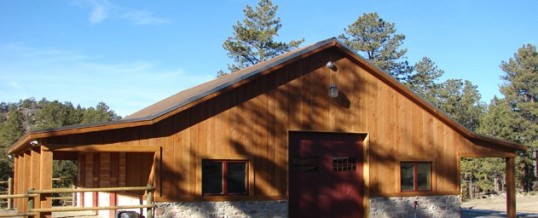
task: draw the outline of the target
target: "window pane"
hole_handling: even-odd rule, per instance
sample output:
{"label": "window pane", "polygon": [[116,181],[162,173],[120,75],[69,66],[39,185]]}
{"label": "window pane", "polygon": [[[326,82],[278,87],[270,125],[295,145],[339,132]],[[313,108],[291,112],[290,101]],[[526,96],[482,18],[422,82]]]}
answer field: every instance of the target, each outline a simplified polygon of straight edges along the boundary
{"label": "window pane", "polygon": [[412,163],[401,163],[401,190],[404,191],[414,190],[414,164]]}
{"label": "window pane", "polygon": [[417,189],[420,190],[431,190],[431,163],[418,163],[417,166]]}
{"label": "window pane", "polygon": [[203,161],[202,166],[202,193],[205,194],[219,194],[223,193],[222,190],[222,162],[218,161]]}
{"label": "window pane", "polygon": [[352,157],[333,157],[333,171],[341,172],[344,171],[356,171],[356,167],[357,163],[356,158]]}
{"label": "window pane", "polygon": [[228,162],[227,169],[227,183],[228,193],[235,193],[235,194],[239,193],[243,194],[247,193],[246,182],[246,163],[244,162]]}

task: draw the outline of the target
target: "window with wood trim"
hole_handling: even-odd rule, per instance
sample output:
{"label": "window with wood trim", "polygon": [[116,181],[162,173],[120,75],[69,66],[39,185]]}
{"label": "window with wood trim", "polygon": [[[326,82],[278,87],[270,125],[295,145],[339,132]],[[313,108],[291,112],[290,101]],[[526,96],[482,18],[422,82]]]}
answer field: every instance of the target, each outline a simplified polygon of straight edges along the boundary
{"label": "window with wood trim", "polygon": [[355,157],[333,157],[333,171],[338,172],[345,172],[356,171],[357,166],[357,162]]}
{"label": "window with wood trim", "polygon": [[248,161],[238,160],[202,160],[202,195],[248,195]]}
{"label": "window with wood trim", "polygon": [[400,170],[401,190],[402,192],[409,191],[431,191],[431,175],[432,163],[430,162],[408,161],[410,162],[400,162]]}

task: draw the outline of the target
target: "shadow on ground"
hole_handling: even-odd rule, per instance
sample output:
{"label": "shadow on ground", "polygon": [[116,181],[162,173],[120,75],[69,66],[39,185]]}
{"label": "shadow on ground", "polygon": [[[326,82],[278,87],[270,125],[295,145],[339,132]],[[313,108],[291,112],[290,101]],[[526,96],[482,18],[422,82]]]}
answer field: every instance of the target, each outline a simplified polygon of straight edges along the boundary
{"label": "shadow on ground", "polygon": [[[503,217],[507,217],[507,216],[506,212],[502,211],[484,210],[462,208],[461,211],[461,218],[492,218]],[[538,213],[517,213],[517,217],[528,218],[534,217],[538,218]]]}

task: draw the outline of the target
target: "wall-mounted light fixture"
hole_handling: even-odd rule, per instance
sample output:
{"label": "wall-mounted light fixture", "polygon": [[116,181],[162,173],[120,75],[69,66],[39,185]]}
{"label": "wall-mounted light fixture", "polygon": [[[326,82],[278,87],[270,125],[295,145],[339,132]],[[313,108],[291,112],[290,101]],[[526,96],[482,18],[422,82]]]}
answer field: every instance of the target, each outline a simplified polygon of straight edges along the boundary
{"label": "wall-mounted light fixture", "polygon": [[30,144],[33,148],[34,147],[39,145],[39,142],[36,140],[32,140],[31,142],[30,140]]}
{"label": "wall-mounted light fixture", "polygon": [[[338,92],[338,88],[335,81],[333,82],[332,74],[334,74],[330,72],[332,71],[336,72],[337,68],[335,64],[331,61],[330,61],[326,63],[326,67],[331,70],[330,71],[329,73],[330,79],[330,83],[328,93],[329,97],[333,98],[337,98],[339,93]],[[335,80],[336,81],[336,79],[334,79]]]}
{"label": "wall-mounted light fixture", "polygon": [[335,64],[331,61],[329,61],[326,63],[326,67],[333,71],[336,71],[336,65],[333,65]]}
{"label": "wall-mounted light fixture", "polygon": [[9,158],[7,159],[12,159],[14,157],[10,154],[6,156]]}
{"label": "wall-mounted light fixture", "polygon": [[333,98],[337,98],[339,93],[338,94],[338,90],[336,84],[330,84],[329,89],[329,97]]}

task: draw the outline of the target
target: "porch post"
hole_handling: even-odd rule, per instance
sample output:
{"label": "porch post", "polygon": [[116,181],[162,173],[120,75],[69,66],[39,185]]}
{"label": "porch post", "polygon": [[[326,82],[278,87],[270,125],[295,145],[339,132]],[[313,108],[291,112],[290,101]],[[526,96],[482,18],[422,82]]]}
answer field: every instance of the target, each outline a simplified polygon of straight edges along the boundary
{"label": "porch post", "polygon": [[506,158],[506,189],[507,197],[506,201],[507,205],[507,213],[508,217],[513,218],[517,217],[516,216],[516,188],[515,167],[515,157],[510,157]]}
{"label": "porch post", "polygon": [[[40,179],[39,190],[52,189],[52,174],[53,156],[52,152],[41,145],[40,165]],[[37,204],[40,204],[40,208],[51,208],[52,204],[51,195],[41,195],[40,199],[35,199],[38,201]],[[52,217],[50,212],[41,213],[41,217]]]}
{"label": "porch post", "polygon": [[[26,177],[29,179],[26,183],[27,190],[38,190],[40,189],[41,179],[41,172],[42,168],[41,161],[41,149],[38,147],[34,147],[28,152],[30,153],[29,160],[29,172],[29,177]],[[39,197],[29,199],[28,204],[28,208],[31,209],[40,209],[41,207]],[[37,212],[35,217],[40,217],[41,213]]]}

